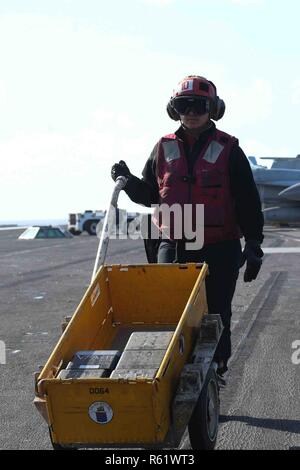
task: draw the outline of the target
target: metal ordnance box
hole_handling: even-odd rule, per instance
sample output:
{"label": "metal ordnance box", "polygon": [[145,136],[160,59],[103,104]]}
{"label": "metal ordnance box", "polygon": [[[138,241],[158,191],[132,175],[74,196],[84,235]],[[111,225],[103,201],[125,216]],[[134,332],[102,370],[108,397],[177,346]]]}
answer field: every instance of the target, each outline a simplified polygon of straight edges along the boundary
{"label": "metal ordnance box", "polygon": [[174,331],[141,331],[132,333],[126,345],[123,353],[119,361],[115,370],[111,376],[113,378],[136,379],[137,377],[154,378],[168,346],[173,335]]}
{"label": "metal ordnance box", "polygon": [[125,349],[122,355],[118,364],[117,369],[154,369],[154,368],[158,369],[167,349],[159,350],[129,350]]}
{"label": "metal ordnance box", "polygon": [[110,376],[110,370],[104,369],[83,369],[79,370],[75,369],[64,369],[62,370],[61,370],[57,378],[61,380],[76,379],[82,379],[86,378],[93,379],[97,379]]}
{"label": "metal ordnance box", "polygon": [[131,380],[135,380],[139,378],[148,379],[154,379],[155,376],[157,372],[157,368],[153,369],[118,369],[118,368],[114,370],[110,376],[111,378],[120,379]]}
{"label": "metal ordnance box", "polygon": [[150,331],[145,332],[136,332],[132,333],[128,342],[124,350],[166,350],[169,344],[174,333],[174,331]]}
{"label": "metal ordnance box", "polygon": [[114,369],[121,356],[121,352],[113,350],[89,350],[85,351],[80,351],[76,352],[72,359],[72,361],[68,364],[67,369],[104,369]]}

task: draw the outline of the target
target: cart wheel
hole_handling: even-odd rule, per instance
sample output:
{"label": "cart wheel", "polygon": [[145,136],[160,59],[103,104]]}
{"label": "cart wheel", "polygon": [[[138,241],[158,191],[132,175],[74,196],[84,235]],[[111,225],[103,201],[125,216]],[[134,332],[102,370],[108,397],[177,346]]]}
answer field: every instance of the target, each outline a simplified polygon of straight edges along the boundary
{"label": "cart wheel", "polygon": [[210,450],[214,449],[217,437],[219,417],[219,398],[217,377],[213,368],[210,368],[207,374],[205,382],[191,418],[188,425],[189,436],[192,449],[195,450]]}

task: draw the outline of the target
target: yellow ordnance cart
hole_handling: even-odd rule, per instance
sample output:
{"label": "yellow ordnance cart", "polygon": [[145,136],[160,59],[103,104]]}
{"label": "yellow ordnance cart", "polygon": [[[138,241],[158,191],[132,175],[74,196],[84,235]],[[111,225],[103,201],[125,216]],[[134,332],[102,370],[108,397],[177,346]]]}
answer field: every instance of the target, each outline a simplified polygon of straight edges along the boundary
{"label": "yellow ordnance cart", "polygon": [[[210,449],[214,447],[217,435],[219,408],[218,385],[212,360],[222,329],[220,317],[216,315],[207,315],[205,280],[208,270],[207,264],[111,265],[101,265],[45,366],[36,376],[34,404],[48,423],[52,444],[55,449],[91,447],[177,448],[188,425],[192,449]],[[75,378],[61,378],[61,373],[77,351],[123,349],[132,332],[157,332],[166,330],[173,333],[153,376],[141,373],[126,378],[113,376],[96,378],[83,377]]]}

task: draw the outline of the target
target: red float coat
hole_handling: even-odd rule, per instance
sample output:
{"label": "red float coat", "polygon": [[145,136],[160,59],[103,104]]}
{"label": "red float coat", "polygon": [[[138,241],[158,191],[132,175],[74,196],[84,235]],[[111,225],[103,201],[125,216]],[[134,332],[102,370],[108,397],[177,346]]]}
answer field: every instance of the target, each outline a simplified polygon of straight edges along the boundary
{"label": "red float coat", "polygon": [[[216,243],[225,240],[237,239],[242,236],[236,219],[235,204],[230,191],[229,172],[229,156],[233,145],[237,142],[236,138],[217,129],[209,137],[206,143],[200,150],[191,174],[189,174],[187,159],[185,154],[183,141],[174,134],[170,134],[163,137],[158,144],[156,167],[156,176],[159,189],[159,204],[169,204],[167,205],[179,204],[182,209],[182,221],[184,217],[184,204],[192,204],[193,231],[196,229],[196,204],[204,204],[204,245]],[[156,212],[153,219],[163,233],[167,228]],[[178,238],[174,232],[173,220],[171,216],[169,231],[169,238],[174,239]]]}

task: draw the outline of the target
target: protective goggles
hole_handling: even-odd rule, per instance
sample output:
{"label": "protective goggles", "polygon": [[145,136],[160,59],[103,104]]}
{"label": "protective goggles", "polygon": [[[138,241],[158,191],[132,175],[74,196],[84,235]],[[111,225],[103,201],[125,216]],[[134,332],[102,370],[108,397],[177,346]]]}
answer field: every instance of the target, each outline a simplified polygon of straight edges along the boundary
{"label": "protective goggles", "polygon": [[176,112],[181,115],[185,115],[192,111],[198,115],[203,115],[209,112],[209,99],[202,97],[190,97],[185,96],[181,97],[177,97],[173,100],[172,105]]}

